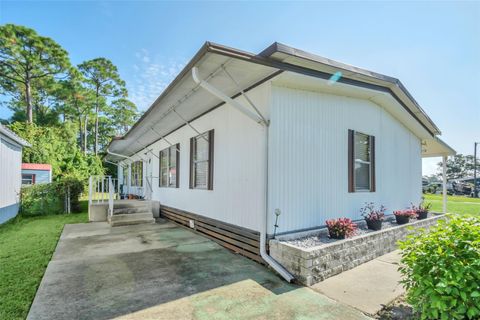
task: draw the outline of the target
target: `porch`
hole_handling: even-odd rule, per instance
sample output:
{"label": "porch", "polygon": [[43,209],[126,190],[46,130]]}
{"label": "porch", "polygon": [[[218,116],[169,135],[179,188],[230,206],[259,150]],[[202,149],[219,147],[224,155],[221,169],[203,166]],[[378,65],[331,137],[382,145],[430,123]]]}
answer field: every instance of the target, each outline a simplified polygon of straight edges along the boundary
{"label": "porch", "polygon": [[145,199],[145,195],[125,193],[122,192],[122,186],[118,184],[118,180],[109,176],[92,176],[89,180],[89,197],[88,214],[90,222],[107,222],[112,226],[118,226],[138,224],[151,223],[155,223],[155,217],[159,217],[159,202]]}

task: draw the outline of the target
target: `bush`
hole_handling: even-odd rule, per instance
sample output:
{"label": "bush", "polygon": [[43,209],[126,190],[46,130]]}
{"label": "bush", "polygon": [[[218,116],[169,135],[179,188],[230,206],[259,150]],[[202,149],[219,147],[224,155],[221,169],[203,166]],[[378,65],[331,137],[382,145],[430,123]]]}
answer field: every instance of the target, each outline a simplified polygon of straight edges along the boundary
{"label": "bush", "polygon": [[345,218],[341,218],[337,219],[326,220],[326,224],[331,238],[340,239],[347,238],[355,235],[356,230],[358,225],[354,224],[351,219]]}
{"label": "bush", "polygon": [[480,218],[476,217],[468,218],[452,217],[445,221],[439,221],[438,225],[431,228],[429,232],[422,230],[408,236],[405,240],[400,242],[402,254],[400,271],[404,277],[403,283],[407,291],[407,300],[420,315],[422,319],[480,319]]}
{"label": "bush", "polygon": [[21,192],[21,207],[20,211],[23,216],[32,216],[54,214],[66,213],[65,200],[68,189],[70,189],[70,203],[72,212],[80,212],[79,198],[84,189],[84,185],[80,180],[72,178],[66,178],[47,184],[40,184],[22,187]]}

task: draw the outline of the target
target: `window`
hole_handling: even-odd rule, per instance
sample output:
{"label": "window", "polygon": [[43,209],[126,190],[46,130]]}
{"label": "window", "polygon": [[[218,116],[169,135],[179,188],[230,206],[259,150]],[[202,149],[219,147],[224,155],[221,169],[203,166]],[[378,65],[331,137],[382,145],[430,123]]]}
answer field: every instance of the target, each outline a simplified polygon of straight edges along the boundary
{"label": "window", "polygon": [[214,136],[214,130],[211,130],[200,135],[190,139],[190,188],[195,189],[204,189],[213,190],[213,158]]}
{"label": "window", "polygon": [[131,186],[142,187],[143,185],[143,161],[136,161],[131,164]]}
{"label": "window", "polygon": [[362,133],[351,130],[349,130],[348,154],[349,158],[348,165],[349,175],[348,173],[349,184],[348,186],[349,192],[366,191],[375,192],[375,137]]}
{"label": "window", "polygon": [[36,175],[34,174],[22,174],[22,185],[31,185],[35,184],[35,179]]}
{"label": "window", "polygon": [[123,185],[128,185],[128,165],[125,165],[123,168]]}
{"label": "window", "polygon": [[180,144],[177,144],[170,147],[160,151],[160,171],[159,187],[168,187],[179,188],[179,170]]}

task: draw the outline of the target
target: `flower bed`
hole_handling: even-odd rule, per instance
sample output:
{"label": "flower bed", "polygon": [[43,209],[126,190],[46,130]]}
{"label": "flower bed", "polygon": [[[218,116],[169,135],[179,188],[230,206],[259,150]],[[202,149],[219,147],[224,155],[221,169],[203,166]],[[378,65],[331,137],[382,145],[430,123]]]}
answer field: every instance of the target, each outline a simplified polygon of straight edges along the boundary
{"label": "flower bed", "polygon": [[421,220],[414,220],[408,224],[398,225],[393,216],[387,217],[383,223],[383,228],[379,231],[368,230],[364,221],[358,222],[357,235],[343,240],[329,238],[327,228],[294,234],[280,236],[270,241],[270,255],[292,273],[302,284],[311,285],[387,253],[397,249],[397,241],[405,238],[407,234],[414,232],[415,228],[427,228],[436,223],[444,215],[431,213],[428,218]]}

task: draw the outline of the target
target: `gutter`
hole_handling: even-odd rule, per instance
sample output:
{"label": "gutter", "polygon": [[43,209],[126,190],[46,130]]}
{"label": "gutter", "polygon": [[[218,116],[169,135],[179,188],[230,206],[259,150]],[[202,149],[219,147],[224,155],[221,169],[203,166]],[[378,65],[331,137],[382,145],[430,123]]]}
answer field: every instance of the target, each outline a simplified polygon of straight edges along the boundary
{"label": "gutter", "polygon": [[265,127],[265,203],[265,211],[260,228],[260,255],[264,261],[286,280],[286,281],[291,282],[294,280],[294,276],[290,273],[280,264],[269,255],[266,250],[267,226],[267,216],[269,211],[268,202],[268,177],[269,150],[268,146],[269,142],[269,123],[264,121],[264,120],[243,106],[242,104],[226,95],[218,89],[198,77],[198,67],[192,67],[192,77],[195,82],[208,92],[229,104],[256,122]]}

